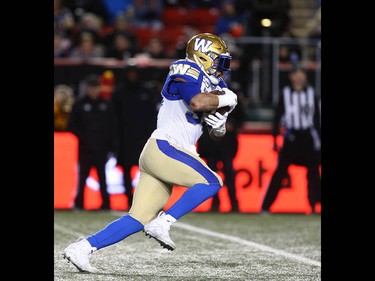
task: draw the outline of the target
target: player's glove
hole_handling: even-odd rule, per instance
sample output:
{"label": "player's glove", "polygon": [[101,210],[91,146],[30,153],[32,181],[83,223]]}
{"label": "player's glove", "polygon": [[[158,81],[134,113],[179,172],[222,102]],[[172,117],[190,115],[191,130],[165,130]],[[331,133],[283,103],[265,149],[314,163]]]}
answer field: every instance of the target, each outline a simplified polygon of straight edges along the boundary
{"label": "player's glove", "polygon": [[227,118],[229,113],[227,112],[223,114],[223,115],[218,112],[215,112],[215,114],[210,114],[204,117],[204,121],[212,128],[212,132],[215,136],[220,137],[226,134],[226,124]]}
{"label": "player's glove", "polygon": [[223,95],[219,95],[218,97],[219,99],[219,103],[218,108],[226,106],[230,106],[230,110],[228,112],[228,113],[232,112],[235,107],[237,104],[237,95],[232,91],[227,88],[220,89],[226,93]]}

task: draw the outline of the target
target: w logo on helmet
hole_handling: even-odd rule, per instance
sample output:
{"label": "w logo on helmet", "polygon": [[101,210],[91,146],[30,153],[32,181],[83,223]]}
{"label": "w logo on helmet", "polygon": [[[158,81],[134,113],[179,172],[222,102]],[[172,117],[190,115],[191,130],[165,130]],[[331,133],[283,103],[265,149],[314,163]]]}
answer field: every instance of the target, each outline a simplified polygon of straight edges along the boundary
{"label": "w logo on helmet", "polygon": [[203,53],[207,53],[209,51],[209,47],[213,44],[213,42],[205,39],[203,38],[197,38],[194,43],[194,50],[196,51],[200,50]]}

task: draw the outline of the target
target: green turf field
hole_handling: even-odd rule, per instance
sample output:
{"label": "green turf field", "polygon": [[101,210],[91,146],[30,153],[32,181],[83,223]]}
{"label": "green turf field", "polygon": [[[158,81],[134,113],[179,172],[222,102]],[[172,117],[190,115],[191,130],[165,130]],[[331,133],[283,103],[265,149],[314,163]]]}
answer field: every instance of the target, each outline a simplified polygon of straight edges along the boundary
{"label": "green turf field", "polygon": [[108,211],[88,211],[84,212],[64,211],[54,211],[54,280],[96,280],[100,281],[115,280],[173,281],[240,280],[252,281],[265,280],[300,281],[321,280],[321,215],[277,214],[262,215],[257,214],[213,213],[192,213],[185,216],[172,226],[170,235],[176,244],[176,248],[173,252],[162,248],[156,241],[145,236],[143,232],[139,232],[116,244],[93,253],[91,259],[92,265],[104,271],[97,274],[79,272],[74,266],[61,257],[64,248],[81,236],[87,236],[105,227],[108,223],[124,214],[120,212]]}

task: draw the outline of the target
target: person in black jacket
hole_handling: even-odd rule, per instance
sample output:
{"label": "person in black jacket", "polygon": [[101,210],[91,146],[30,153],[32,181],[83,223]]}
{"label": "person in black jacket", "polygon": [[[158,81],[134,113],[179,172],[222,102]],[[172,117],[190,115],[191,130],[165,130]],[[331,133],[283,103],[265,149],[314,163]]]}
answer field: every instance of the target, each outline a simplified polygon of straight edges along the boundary
{"label": "person in black jacket", "polygon": [[[320,170],[319,172],[321,147],[320,136],[321,132],[320,127],[321,123],[320,118],[320,100],[316,93],[314,88],[308,83],[306,70],[299,66],[295,66],[289,74],[290,84],[284,87],[281,91],[273,122],[273,136],[274,140],[273,149],[279,153],[277,166],[272,177],[262,203],[262,212],[268,212],[271,206],[275,200],[282,185],[282,180],[287,176],[289,166],[292,164],[307,167],[307,177],[308,199],[312,212],[316,211],[316,204],[321,201],[321,193]],[[284,130],[282,148],[278,147],[276,139],[280,132],[280,128]]]}
{"label": "person in black jacket", "polygon": [[107,185],[105,167],[107,161],[110,153],[114,153],[117,148],[116,120],[112,103],[101,98],[101,88],[99,75],[91,74],[85,80],[85,95],[76,100],[70,114],[68,128],[78,139],[78,153],[79,173],[78,188],[74,202],[74,207],[78,209],[84,209],[84,188],[86,184],[86,180],[92,167],[96,168],[97,174],[99,179],[100,191],[102,198],[102,203],[100,209],[106,210],[110,208],[110,197],[107,189]]}
{"label": "person in black jacket", "polygon": [[130,66],[126,69],[123,83],[119,84],[113,94],[112,100],[114,105],[116,119],[117,119],[119,142],[118,150],[116,154],[117,156],[118,165],[122,167],[123,171],[123,181],[125,189],[125,193],[128,203],[128,210],[132,206],[133,194],[133,188],[131,174],[131,170],[133,166],[138,166],[139,156],[149,136],[156,127],[157,104],[156,97],[159,97],[159,93],[155,93],[150,89],[144,86],[140,71],[137,67]]}

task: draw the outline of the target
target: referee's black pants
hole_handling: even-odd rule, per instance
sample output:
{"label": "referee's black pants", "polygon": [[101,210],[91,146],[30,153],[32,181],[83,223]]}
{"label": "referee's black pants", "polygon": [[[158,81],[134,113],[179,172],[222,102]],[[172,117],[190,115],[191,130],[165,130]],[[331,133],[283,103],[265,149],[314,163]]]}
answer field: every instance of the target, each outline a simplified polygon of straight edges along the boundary
{"label": "referee's black pants", "polygon": [[305,166],[307,170],[307,178],[308,200],[313,212],[315,211],[316,203],[321,202],[321,181],[319,169],[320,162],[319,152],[314,150],[313,141],[310,135],[305,134],[298,136],[298,134],[291,139],[286,138],[278,158],[278,163],[270,182],[262,203],[262,211],[268,211],[276,199],[279,191],[282,187],[282,180],[287,177],[289,166],[293,164]]}

